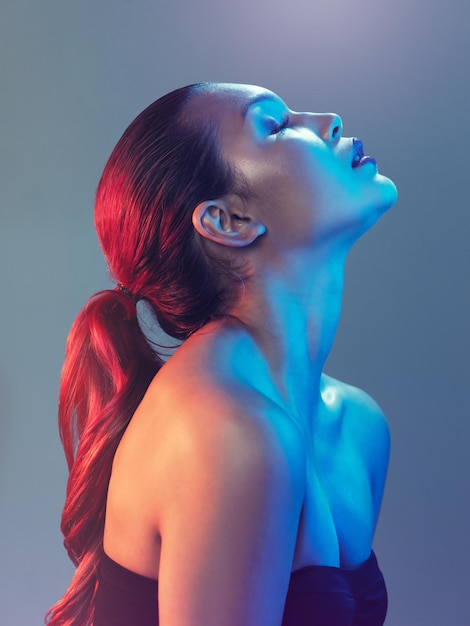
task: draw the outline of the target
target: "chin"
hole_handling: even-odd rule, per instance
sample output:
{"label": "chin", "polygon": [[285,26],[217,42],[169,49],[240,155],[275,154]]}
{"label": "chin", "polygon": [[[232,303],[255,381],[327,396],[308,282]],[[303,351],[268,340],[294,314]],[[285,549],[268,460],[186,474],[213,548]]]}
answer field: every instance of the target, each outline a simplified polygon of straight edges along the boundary
{"label": "chin", "polygon": [[385,176],[377,174],[375,178],[376,186],[376,196],[374,204],[381,213],[386,211],[396,203],[398,195],[397,188],[393,181]]}
{"label": "chin", "polygon": [[373,189],[370,189],[360,211],[356,213],[355,218],[349,224],[345,231],[350,244],[352,244],[373,226],[381,217],[385,213],[397,202],[397,189],[394,183],[387,177],[377,174],[374,179],[374,184]]}

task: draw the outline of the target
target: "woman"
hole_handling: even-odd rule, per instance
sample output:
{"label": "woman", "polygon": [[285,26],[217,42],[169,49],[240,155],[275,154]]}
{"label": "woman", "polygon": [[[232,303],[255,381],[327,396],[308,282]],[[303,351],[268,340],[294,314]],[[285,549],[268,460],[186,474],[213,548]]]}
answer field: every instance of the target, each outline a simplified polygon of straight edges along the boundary
{"label": "woman", "polygon": [[[332,114],[294,113],[276,94],[258,87],[222,84],[199,84],[174,91],[147,108],[127,129],[109,159],[98,188],[95,218],[99,238],[117,288],[95,294],[75,322],[68,340],[59,403],[60,430],[70,470],[62,527],[66,547],[77,569],[68,591],[48,614],[48,624],[110,626],[326,626],[380,626],[386,616],[386,591],[371,545],[380,507],[388,460],[390,435],[382,412],[366,394],[321,373],[332,344],[340,313],[344,261],[350,246],[396,201],[396,186],[380,174],[359,140],[342,138],[341,118]],[[136,302],[143,300],[167,334],[185,341],[165,364],[143,335],[137,320]]]}

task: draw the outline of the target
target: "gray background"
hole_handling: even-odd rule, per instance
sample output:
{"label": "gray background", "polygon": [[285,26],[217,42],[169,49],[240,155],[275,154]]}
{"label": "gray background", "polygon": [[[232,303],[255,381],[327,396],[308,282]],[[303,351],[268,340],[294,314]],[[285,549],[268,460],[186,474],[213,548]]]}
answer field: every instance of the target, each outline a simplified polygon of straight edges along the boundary
{"label": "gray background", "polygon": [[346,135],[358,135],[399,187],[399,203],[352,250],[347,269],[343,315],[327,373],[364,388],[380,403],[390,419],[393,441],[390,475],[375,544],[389,587],[390,605],[387,626],[462,626],[470,623],[469,585],[468,342],[469,121],[469,13],[467,0],[288,0],[237,0],[229,4],[220,0],[9,0],[0,9],[1,116],[0,219],[0,329],[0,624],[38,626],[46,609],[63,593],[73,571],[60,542],[59,523],[67,473],[56,427],[56,397],[66,335],[75,316],[92,293],[108,285],[105,266],[95,238],[92,217],[94,191],[105,160],[125,127],[142,108],[173,87],[202,80],[256,83],[275,90],[296,110],[335,111],[343,116]]}

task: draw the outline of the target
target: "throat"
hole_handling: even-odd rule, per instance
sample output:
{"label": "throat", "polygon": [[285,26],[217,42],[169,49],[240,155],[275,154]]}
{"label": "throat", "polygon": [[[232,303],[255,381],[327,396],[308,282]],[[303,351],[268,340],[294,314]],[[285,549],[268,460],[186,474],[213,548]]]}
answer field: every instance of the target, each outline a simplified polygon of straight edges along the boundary
{"label": "throat", "polygon": [[263,288],[250,300],[249,296],[230,314],[241,322],[251,336],[261,357],[265,363],[270,376],[287,410],[301,419],[314,420],[313,411],[319,396],[322,370],[331,349],[339,322],[342,296],[343,274],[339,270],[331,276],[314,275],[310,284],[302,289],[287,285],[279,278],[267,280]]}

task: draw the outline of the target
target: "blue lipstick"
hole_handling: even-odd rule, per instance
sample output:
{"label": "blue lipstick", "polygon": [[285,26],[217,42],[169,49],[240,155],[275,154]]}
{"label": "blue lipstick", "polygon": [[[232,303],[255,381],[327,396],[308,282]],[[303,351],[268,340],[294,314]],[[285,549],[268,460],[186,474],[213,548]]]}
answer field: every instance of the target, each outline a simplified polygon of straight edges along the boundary
{"label": "blue lipstick", "polygon": [[357,138],[353,138],[353,156],[351,166],[354,168],[364,165],[367,163],[372,163],[376,166],[376,160],[372,157],[364,155],[364,151],[363,142]]}

